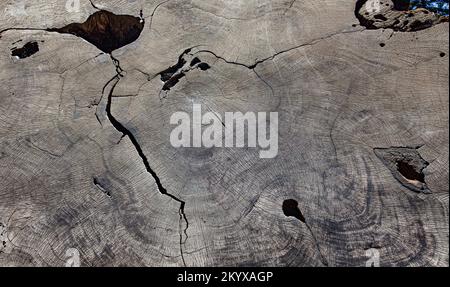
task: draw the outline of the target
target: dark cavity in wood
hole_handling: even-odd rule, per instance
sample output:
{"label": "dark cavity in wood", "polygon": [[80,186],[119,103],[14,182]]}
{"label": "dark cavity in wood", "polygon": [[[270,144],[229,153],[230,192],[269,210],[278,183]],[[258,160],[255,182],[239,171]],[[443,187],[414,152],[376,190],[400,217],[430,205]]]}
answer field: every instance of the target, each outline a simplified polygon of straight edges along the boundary
{"label": "dark cavity in wood", "polygon": [[183,68],[183,67],[186,63],[186,61],[183,56],[189,53],[190,53],[191,49],[187,49],[180,55],[176,64],[168,68],[160,73],[161,80],[164,82],[165,82],[169,81],[176,72]]}
{"label": "dark cavity in wood", "polygon": [[39,51],[39,46],[37,42],[35,41],[34,41],[26,43],[22,48],[14,48],[10,51],[12,51],[12,56],[19,57],[17,58],[23,59],[31,56]]}
{"label": "dark cavity in wood", "polygon": [[201,63],[201,60],[197,57],[196,57],[191,61],[190,66],[192,67],[196,65],[197,64]]}
{"label": "dark cavity in wood", "polygon": [[296,200],[292,199],[288,199],[284,201],[282,205],[282,209],[285,216],[290,217],[294,217],[301,221],[301,222],[306,223],[306,221],[298,206],[298,202]]}
{"label": "dark cavity in wood", "polygon": [[127,45],[137,40],[142,32],[145,23],[143,19],[129,15],[116,15],[110,11],[100,10],[91,15],[84,23],[73,23],[61,28],[51,28],[46,30],[52,32],[56,32],[66,34],[71,34],[84,39],[95,46],[102,51],[106,53],[110,53],[115,50]]}
{"label": "dark cavity in wood", "polygon": [[[357,0],[355,7],[355,17],[359,20],[360,24],[368,29],[393,29],[394,31],[405,32],[413,32],[426,29],[438,24],[449,21],[448,15],[448,11],[439,11],[431,9],[433,6],[429,4],[417,4],[418,1],[400,0],[392,0],[392,6],[387,3],[380,11],[367,9],[363,8],[369,0]],[[441,2],[439,1],[426,1],[429,2]]]}
{"label": "dark cavity in wood", "polygon": [[100,179],[101,178],[94,177],[93,180],[94,185],[106,195],[109,197],[111,197],[111,193],[105,188],[105,185],[104,180]]}
{"label": "dark cavity in wood", "polygon": [[431,193],[426,183],[424,169],[430,164],[425,160],[423,159],[417,150],[417,148],[399,147],[393,147],[389,148],[375,148],[374,152],[377,156],[391,172],[395,179],[404,186],[413,191],[421,193]]}
{"label": "dark cavity in wood", "polygon": [[406,179],[411,180],[415,180],[420,182],[425,183],[424,174],[421,172],[416,171],[415,167],[407,162],[402,160],[398,160],[400,161],[397,161],[397,168],[398,170]]}

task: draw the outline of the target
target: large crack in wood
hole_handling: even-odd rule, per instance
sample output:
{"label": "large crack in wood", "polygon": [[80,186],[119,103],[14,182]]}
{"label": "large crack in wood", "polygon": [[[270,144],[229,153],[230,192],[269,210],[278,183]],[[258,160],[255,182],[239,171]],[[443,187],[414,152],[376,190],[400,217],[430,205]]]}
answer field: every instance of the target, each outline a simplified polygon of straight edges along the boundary
{"label": "large crack in wood", "polygon": [[[185,211],[185,201],[168,192],[166,188],[163,185],[159,177],[155,171],[151,168],[150,164],[139,143],[133,133],[128,129],[119,121],[114,117],[111,111],[112,99],[113,93],[122,76],[118,73],[112,80],[107,83],[107,85],[113,82],[113,83],[108,95],[107,102],[105,110],[108,118],[110,122],[116,130],[122,133],[123,137],[128,137],[133,145],[138,154],[142,161],[147,172],[151,175],[155,182],[160,193],[171,198],[180,204],[179,210],[180,222],[179,220],[180,240],[180,251],[182,260],[184,265],[187,266],[184,258],[183,247],[182,247],[186,242],[188,238],[187,231],[189,227],[189,222],[186,216]],[[183,231],[182,224],[183,220],[186,226]],[[183,241],[183,232],[186,238]],[[115,65],[119,65],[116,61]],[[116,66],[116,70],[120,69]]]}
{"label": "large crack in wood", "polygon": [[[61,28],[38,29],[30,28],[11,28],[0,31],[0,37],[3,32],[14,30],[34,30],[50,32],[55,32],[63,34],[71,34],[84,39],[95,46],[100,50],[110,55],[110,57],[116,69],[116,75],[112,78],[103,86],[102,95],[104,94],[106,88],[113,82],[107,98],[107,102],[105,110],[108,118],[113,127],[123,135],[122,137],[128,137],[136,150],[144,165],[147,172],[151,175],[155,182],[160,193],[171,198],[180,204],[179,210],[180,222],[179,220],[180,248],[181,257],[184,265],[186,266],[186,262],[184,257],[183,246],[186,242],[188,238],[187,231],[189,227],[189,222],[185,213],[185,202],[167,191],[156,172],[151,168],[150,164],[139,143],[133,133],[114,117],[111,111],[112,98],[114,90],[123,75],[124,71],[120,65],[120,61],[112,55],[113,51],[136,41],[139,37],[144,27],[145,23],[142,10],[140,12],[140,17],[136,17],[128,15],[115,15],[114,13],[104,10],[99,10],[93,14],[83,23],[73,23]],[[97,178],[93,178],[93,184],[110,198],[110,193],[101,185]],[[194,66],[203,70],[204,66],[198,66],[202,63],[198,63]],[[98,116],[96,111],[97,121],[102,124]],[[91,4],[94,8],[98,9],[92,1]],[[185,229],[181,227],[185,221]]]}

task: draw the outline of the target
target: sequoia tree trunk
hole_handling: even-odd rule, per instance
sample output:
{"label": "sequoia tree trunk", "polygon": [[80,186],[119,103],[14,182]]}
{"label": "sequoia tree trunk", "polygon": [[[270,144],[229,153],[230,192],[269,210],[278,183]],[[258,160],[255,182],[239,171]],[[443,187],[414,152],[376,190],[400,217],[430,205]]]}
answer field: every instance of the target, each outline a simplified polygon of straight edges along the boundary
{"label": "sequoia tree trunk", "polygon": [[[425,10],[397,11],[392,0],[384,0],[380,11],[366,11],[366,1],[342,0],[147,0],[143,1],[103,0],[58,1],[5,0],[0,2],[0,245],[0,266],[66,266],[75,249],[83,266],[364,266],[378,258],[380,266],[449,266],[449,112],[448,19]],[[224,116],[225,112],[278,112],[278,155],[271,159],[260,158],[258,148],[176,148],[170,143],[171,115],[178,111],[192,113],[193,104],[201,104],[202,110]]]}

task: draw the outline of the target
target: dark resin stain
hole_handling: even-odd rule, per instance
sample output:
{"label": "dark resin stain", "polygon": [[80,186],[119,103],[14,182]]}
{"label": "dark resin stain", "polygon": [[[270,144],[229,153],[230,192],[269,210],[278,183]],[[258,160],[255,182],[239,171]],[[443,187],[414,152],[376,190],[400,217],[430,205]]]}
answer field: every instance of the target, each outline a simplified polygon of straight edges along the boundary
{"label": "dark resin stain", "polygon": [[423,173],[424,172],[418,172],[412,164],[411,166],[408,162],[404,161],[397,161],[397,168],[400,173],[407,179],[410,180],[414,180],[418,181],[422,183],[425,183],[425,177]]}
{"label": "dark resin stain", "polygon": [[29,57],[39,51],[39,46],[37,42],[33,41],[34,42],[29,42],[25,44],[22,48],[13,48],[12,51],[12,56],[15,56],[21,59]]}
{"label": "dark resin stain", "polygon": [[304,223],[306,222],[304,217],[299,208],[298,207],[298,203],[296,200],[292,199],[288,199],[283,202],[282,209],[285,216],[290,217],[294,217]]}
{"label": "dark resin stain", "polygon": [[127,45],[138,39],[144,27],[144,20],[138,17],[127,15],[116,15],[108,11],[102,10],[93,14],[83,23],[73,23],[61,28],[54,28],[48,29],[48,31],[74,35],[82,38],[92,44],[105,53],[110,53],[115,50]]}

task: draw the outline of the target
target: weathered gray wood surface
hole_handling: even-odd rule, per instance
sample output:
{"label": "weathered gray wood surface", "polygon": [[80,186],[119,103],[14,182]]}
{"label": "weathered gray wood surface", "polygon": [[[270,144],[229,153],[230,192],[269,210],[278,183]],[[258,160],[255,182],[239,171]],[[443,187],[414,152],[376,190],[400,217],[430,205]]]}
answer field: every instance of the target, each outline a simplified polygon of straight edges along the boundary
{"label": "weathered gray wood surface", "polygon": [[[0,266],[65,266],[67,249],[79,249],[82,266],[324,266],[366,266],[366,250],[373,248],[379,250],[381,266],[448,266],[449,198],[448,22],[441,23],[416,32],[370,29],[360,25],[353,0],[243,0],[93,1],[97,8],[138,17],[141,9],[145,20],[144,30],[136,41],[112,52],[124,71],[120,78],[110,57],[79,37],[42,30],[84,21],[97,10],[89,1],[81,0],[80,12],[67,12],[63,0],[36,1],[8,0],[0,3],[0,77],[0,237]],[[255,149],[174,149],[169,142],[171,114],[177,111],[191,112],[192,103],[199,103],[220,114],[229,111],[279,111],[279,156],[274,159],[260,159]],[[164,84],[158,74],[176,63],[185,50],[192,47],[193,54],[212,67],[206,71],[193,69],[167,92],[161,92]],[[396,172],[391,158],[405,156],[384,152],[394,146],[419,162],[429,163],[423,170],[428,192],[423,192]],[[38,42],[39,52],[20,60],[11,56],[11,49],[32,41]],[[283,215],[282,204],[285,199],[295,199],[307,222]],[[172,197],[162,194],[154,177],[147,170],[132,138],[138,143],[160,183]],[[124,137],[113,125],[107,113],[108,96],[111,92],[111,115],[132,134]]]}

